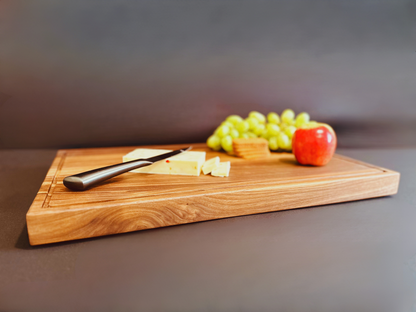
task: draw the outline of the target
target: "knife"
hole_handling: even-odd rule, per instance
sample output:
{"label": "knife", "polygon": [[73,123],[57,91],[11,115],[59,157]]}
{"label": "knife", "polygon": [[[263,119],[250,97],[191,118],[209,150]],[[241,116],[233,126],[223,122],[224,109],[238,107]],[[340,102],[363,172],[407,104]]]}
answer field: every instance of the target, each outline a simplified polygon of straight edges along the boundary
{"label": "knife", "polygon": [[146,166],[148,166],[154,163],[176,155],[181,153],[192,149],[192,146],[185,148],[166,153],[160,155],[145,159],[139,159],[96,169],[74,175],[63,178],[63,184],[69,189],[76,191],[83,191],[99,183],[116,176],[129,171]]}

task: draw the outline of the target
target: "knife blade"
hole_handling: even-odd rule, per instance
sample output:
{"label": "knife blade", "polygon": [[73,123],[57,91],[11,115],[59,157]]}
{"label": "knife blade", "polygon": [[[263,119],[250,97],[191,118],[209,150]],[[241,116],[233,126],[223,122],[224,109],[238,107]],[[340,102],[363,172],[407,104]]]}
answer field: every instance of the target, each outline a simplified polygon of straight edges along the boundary
{"label": "knife blade", "polygon": [[66,177],[63,179],[63,183],[68,189],[76,191],[83,191],[96,185],[106,180],[132,170],[146,166],[148,166],[158,161],[166,159],[187,151],[191,150],[193,146],[189,146],[189,147],[181,149],[155,156],[150,158],[133,160],[131,161],[113,165],[95,169]]}

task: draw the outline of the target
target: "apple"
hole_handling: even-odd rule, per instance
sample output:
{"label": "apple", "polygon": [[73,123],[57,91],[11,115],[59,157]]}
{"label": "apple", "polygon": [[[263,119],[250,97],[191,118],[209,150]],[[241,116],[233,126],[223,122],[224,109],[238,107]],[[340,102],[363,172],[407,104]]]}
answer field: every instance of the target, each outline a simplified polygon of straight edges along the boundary
{"label": "apple", "polygon": [[298,162],[303,165],[307,165],[322,166],[327,164],[334,154],[337,144],[337,140],[335,132],[329,125],[322,123],[311,123],[311,124],[302,126],[295,131],[292,140],[292,150]]}

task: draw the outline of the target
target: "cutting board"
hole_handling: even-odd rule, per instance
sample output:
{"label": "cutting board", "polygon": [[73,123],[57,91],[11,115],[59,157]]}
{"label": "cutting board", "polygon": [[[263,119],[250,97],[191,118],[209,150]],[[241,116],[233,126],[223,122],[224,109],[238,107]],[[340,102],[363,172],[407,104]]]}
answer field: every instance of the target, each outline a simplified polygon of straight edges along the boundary
{"label": "cutting board", "polygon": [[[206,151],[208,159],[218,155],[222,161],[231,161],[230,176],[222,178],[202,175],[198,177],[190,176],[158,175],[129,172],[109,180],[96,187],[83,192],[70,191],[62,183],[64,177],[104,166],[120,163],[123,156],[138,147],[79,149],[59,150],[41,187],[26,216],[29,237],[31,245],[37,245],[155,228],[208,220],[343,202],[396,194],[398,189],[400,174],[395,172],[336,154],[327,165],[322,167],[302,166],[297,163],[293,155],[289,153],[273,153],[270,157],[259,160],[246,160],[210,150],[205,144],[193,144],[193,151]],[[186,145],[167,145],[165,146],[144,146],[148,148],[178,149]]]}

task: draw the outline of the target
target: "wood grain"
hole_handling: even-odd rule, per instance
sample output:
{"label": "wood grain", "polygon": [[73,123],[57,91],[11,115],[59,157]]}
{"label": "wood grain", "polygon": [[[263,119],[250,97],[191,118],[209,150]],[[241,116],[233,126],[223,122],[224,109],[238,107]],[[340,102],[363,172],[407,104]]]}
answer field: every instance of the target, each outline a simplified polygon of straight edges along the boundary
{"label": "wood grain", "polygon": [[[269,158],[258,160],[245,160],[208,149],[205,144],[193,144],[194,150],[207,152],[207,159],[217,156],[223,161],[231,161],[230,177],[222,178],[202,175],[198,177],[127,173],[111,179],[96,187],[83,192],[70,191],[61,183],[64,177],[88,170],[121,162],[122,156],[138,147],[60,150],[51,166],[41,187],[26,216],[30,243],[35,245],[100,236],[215,219],[266,212],[313,206],[397,194],[400,175],[396,172],[337,155],[325,167],[299,166],[291,153],[272,153]],[[182,145],[169,145],[167,146],[145,146],[149,148],[178,149]]]}

